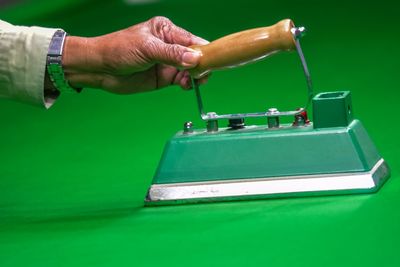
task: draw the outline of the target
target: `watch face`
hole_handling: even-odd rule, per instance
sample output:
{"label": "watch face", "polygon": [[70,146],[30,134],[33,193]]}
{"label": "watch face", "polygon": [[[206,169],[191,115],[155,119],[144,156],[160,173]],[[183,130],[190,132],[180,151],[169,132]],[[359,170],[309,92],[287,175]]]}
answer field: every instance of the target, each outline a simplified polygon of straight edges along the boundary
{"label": "watch face", "polygon": [[66,33],[62,31],[58,30],[54,35],[51,41],[49,46],[48,55],[55,56],[61,56],[62,52],[63,44],[65,39]]}

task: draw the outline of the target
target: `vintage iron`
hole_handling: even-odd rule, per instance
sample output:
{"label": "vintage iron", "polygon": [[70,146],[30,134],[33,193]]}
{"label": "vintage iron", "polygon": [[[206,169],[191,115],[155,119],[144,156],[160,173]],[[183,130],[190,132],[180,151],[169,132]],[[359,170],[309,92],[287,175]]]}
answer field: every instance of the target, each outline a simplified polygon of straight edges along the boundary
{"label": "vintage iron", "polygon": [[[166,145],[156,173],[145,200],[146,205],[157,205],[208,202],[242,199],[251,199],[314,195],[362,193],[377,191],[390,175],[389,167],[378,152],[360,121],[353,118],[353,111],[350,91],[345,91],[320,93],[314,96],[311,79],[299,40],[305,31],[304,27],[295,27],[291,20],[285,19],[272,26],[249,30],[226,36],[207,45],[193,47],[202,53],[200,64],[194,69],[190,71],[201,117],[206,123],[206,129],[194,129],[191,122],[185,123],[183,131],[178,132]],[[212,70],[233,67],[263,58],[276,52],[296,50],[299,54],[307,82],[308,100],[304,108],[298,108],[291,111],[280,111],[274,107],[262,112],[234,114],[218,114],[214,112],[205,113],[197,80]],[[250,117],[266,117],[265,125],[246,126],[245,120]],[[279,119],[284,116],[293,116],[293,124],[281,124]],[[313,107],[313,122],[308,121],[307,108],[311,102]],[[229,120],[228,128],[219,127],[221,120]]]}

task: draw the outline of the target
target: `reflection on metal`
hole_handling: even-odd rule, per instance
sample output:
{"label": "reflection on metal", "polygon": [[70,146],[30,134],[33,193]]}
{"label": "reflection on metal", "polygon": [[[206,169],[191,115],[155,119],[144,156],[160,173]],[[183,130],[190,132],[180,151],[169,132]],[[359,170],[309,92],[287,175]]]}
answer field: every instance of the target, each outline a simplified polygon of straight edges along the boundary
{"label": "reflection on metal", "polygon": [[196,79],[191,78],[194,89],[196,96],[199,111],[202,119],[206,121],[210,120],[231,119],[244,118],[267,117],[293,116],[299,114],[305,110],[303,107],[294,111],[283,111],[269,112],[271,111],[264,112],[244,113],[228,114],[224,114],[220,115],[214,112],[210,112],[205,115],[202,99],[198,82]]}
{"label": "reflection on metal", "polygon": [[313,87],[311,78],[307,65],[305,58],[303,53],[298,39],[296,39],[296,47],[302,64],[304,73],[306,78],[307,84],[307,90],[308,88],[307,97],[307,102],[306,107],[310,104],[313,97]]}
{"label": "reflection on metal", "polygon": [[291,31],[294,37],[295,41],[296,49],[300,58],[304,73],[306,78],[308,91],[307,92],[307,100],[306,109],[310,103],[313,97],[313,86],[310,73],[300,44],[300,38],[304,36],[306,31],[305,27],[296,27],[291,29]]}
{"label": "reflection on metal", "polygon": [[306,31],[305,27],[301,26],[297,27],[294,27],[290,30],[296,40],[297,39],[304,37],[304,36],[306,32]]}
{"label": "reflection on metal", "polygon": [[227,114],[219,115],[216,113],[211,117],[207,114],[203,116],[202,117],[203,120],[212,120],[227,119],[246,118],[267,117],[273,117],[290,116],[294,116],[301,113],[301,112],[305,110],[303,108],[295,111],[280,111],[276,113],[272,114],[269,112],[265,112],[247,113]]}
{"label": "reflection on metal", "polygon": [[343,173],[299,176],[261,178],[253,179],[222,180],[218,181],[183,183],[159,184],[153,184],[150,189],[146,201],[149,204],[163,204],[197,202],[206,202],[212,199],[213,201],[220,200],[220,201],[238,199],[282,197],[295,196],[320,195],[375,192],[379,188],[388,177],[390,172],[388,167],[384,160],[380,159],[372,169],[368,172]]}
{"label": "reflection on metal", "polygon": [[193,133],[193,123],[191,122],[186,122],[184,123],[183,132],[184,134],[188,134]]}

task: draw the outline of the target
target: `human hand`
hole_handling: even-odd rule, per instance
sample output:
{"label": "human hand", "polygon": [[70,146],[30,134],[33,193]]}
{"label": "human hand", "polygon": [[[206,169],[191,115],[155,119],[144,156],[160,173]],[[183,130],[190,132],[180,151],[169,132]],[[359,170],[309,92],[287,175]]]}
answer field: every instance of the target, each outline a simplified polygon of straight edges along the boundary
{"label": "human hand", "polygon": [[[201,54],[188,46],[207,44],[208,42],[175,25],[168,19],[164,17],[155,17],[147,21],[120,31],[97,37],[89,38],[70,36],[66,38],[63,55],[63,66],[66,78],[73,87],[87,87],[100,88],[113,93],[127,94],[155,90],[171,85],[179,85],[185,89],[191,88],[190,74],[186,70],[194,67],[198,64]],[[199,83],[204,83],[208,77],[204,77]]]}

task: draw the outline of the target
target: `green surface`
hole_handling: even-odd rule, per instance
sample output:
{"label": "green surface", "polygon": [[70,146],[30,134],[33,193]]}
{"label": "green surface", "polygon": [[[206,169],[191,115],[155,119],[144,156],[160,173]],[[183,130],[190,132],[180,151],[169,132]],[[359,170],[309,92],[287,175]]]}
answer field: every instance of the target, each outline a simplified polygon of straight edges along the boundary
{"label": "green surface", "polygon": [[348,127],[338,127],[314,129],[312,126],[293,128],[287,125],[285,129],[276,130],[265,130],[266,126],[233,131],[221,128],[219,133],[208,134],[203,131],[190,135],[179,133],[167,143],[153,182],[159,184],[239,179],[246,179],[287,176],[359,172],[367,172],[371,170],[381,157],[369,137],[360,121],[354,119]]}
{"label": "green surface", "polygon": [[[17,9],[9,8],[0,12],[1,17],[13,23],[60,27],[75,35],[93,36],[125,27],[157,15],[165,15],[180,25],[210,40],[243,29],[272,24],[285,17],[291,17],[296,23],[306,25],[309,31],[302,44],[317,92],[351,90],[355,117],[361,120],[382,156],[387,160],[392,170],[392,176],[377,194],[253,201],[169,207],[143,208],[143,199],[149,186],[166,141],[188,120],[193,120],[197,126],[203,128],[198,115],[193,92],[183,92],[178,88],[125,97],[112,95],[96,90],[85,90],[81,95],[63,95],[53,108],[47,111],[6,100],[0,102],[0,267],[31,266],[319,266],[400,266],[398,252],[400,236],[399,126],[397,113],[400,83],[398,76],[400,61],[398,25],[398,4],[382,1],[274,1],[188,1],[178,0],[127,6],[119,1],[83,1],[67,7],[68,0],[58,6],[49,0],[41,2],[39,11],[32,2]],[[272,106],[285,110],[300,106],[306,101],[306,85],[296,54],[280,54],[262,62],[241,68],[215,73],[203,90],[207,110],[220,113],[260,111]]]}

